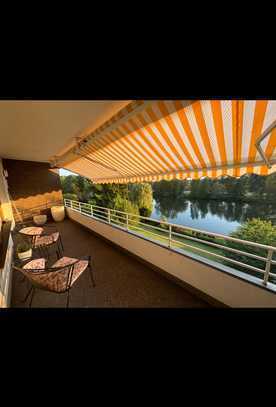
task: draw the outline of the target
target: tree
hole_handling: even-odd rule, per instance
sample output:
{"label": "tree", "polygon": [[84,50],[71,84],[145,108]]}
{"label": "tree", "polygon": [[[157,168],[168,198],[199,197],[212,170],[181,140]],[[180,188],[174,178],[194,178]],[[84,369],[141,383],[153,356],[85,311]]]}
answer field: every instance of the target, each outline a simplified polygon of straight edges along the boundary
{"label": "tree", "polygon": [[195,199],[199,198],[200,192],[200,180],[196,179],[193,179],[191,182],[190,196],[191,198],[195,198]]}
{"label": "tree", "polygon": [[[138,206],[132,203],[131,201],[124,199],[124,197],[120,197],[117,202],[115,210],[116,209],[119,211],[125,212],[129,214],[128,218],[129,222],[129,225],[132,226],[136,225],[139,221],[139,210]],[[122,214],[117,214],[121,217],[120,218],[118,217],[119,221],[125,223],[126,221],[126,215]],[[116,219],[117,213],[114,216]]]}
{"label": "tree", "polygon": [[215,179],[212,184],[211,187],[211,191],[210,193],[212,198],[215,199],[220,198],[218,199],[225,198],[227,191],[225,185],[219,180]]}
{"label": "tree", "polygon": [[77,176],[71,175],[67,175],[69,176],[62,176],[60,177],[63,193],[73,193],[73,187],[74,181],[76,177]]}
{"label": "tree", "polygon": [[276,173],[273,173],[268,176],[267,175],[265,186],[265,191],[268,195],[269,197],[274,199],[275,201],[276,193]]}
{"label": "tree", "polygon": [[[251,241],[256,243],[260,243],[265,245],[276,246],[276,228],[272,225],[271,221],[266,221],[258,218],[254,218],[249,220],[242,225],[234,232],[230,236],[243,240]],[[225,246],[243,251],[257,255],[263,257],[267,257],[267,250],[265,249],[247,245],[243,243],[235,242],[227,240],[225,242]],[[245,255],[242,255],[224,250],[224,255],[229,258],[248,264],[261,269],[265,269],[265,262],[257,259],[251,258]],[[234,267],[246,272],[247,270],[246,268],[235,265]],[[258,277],[260,277],[260,273],[250,271],[250,274],[254,273]],[[271,271],[276,272],[276,266],[272,265]],[[229,265],[232,263],[225,262]]]}
{"label": "tree", "polygon": [[202,178],[204,179],[199,180],[198,198],[201,199],[205,199],[210,198],[210,197],[212,182],[214,182],[207,177]]}
{"label": "tree", "polygon": [[64,199],[70,199],[68,200],[78,201],[78,196],[76,194],[68,193],[64,193],[63,195]]}
{"label": "tree", "polygon": [[186,199],[185,191],[187,183],[184,181],[176,180],[168,181],[162,180],[164,181],[157,182],[153,184],[153,197],[156,202],[156,208],[160,213],[168,218],[175,218],[179,212],[184,211],[187,207],[188,203]]}
{"label": "tree", "polygon": [[131,202],[137,205],[138,205],[139,211],[141,216],[150,217],[151,214],[153,209],[153,193],[151,184],[147,183],[144,183],[140,184],[130,184],[129,187],[129,192],[128,196]]}

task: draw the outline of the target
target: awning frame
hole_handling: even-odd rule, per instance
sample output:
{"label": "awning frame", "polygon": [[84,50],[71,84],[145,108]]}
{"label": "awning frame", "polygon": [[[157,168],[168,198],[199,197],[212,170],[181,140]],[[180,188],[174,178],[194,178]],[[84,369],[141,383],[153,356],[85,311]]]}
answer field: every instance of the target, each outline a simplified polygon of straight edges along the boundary
{"label": "awning frame", "polygon": [[272,123],[257,139],[255,143],[256,148],[263,159],[265,164],[270,170],[271,166],[272,168],[273,160],[269,160],[266,156],[265,153],[260,144],[272,131],[275,127],[276,129],[276,120],[272,122]]}

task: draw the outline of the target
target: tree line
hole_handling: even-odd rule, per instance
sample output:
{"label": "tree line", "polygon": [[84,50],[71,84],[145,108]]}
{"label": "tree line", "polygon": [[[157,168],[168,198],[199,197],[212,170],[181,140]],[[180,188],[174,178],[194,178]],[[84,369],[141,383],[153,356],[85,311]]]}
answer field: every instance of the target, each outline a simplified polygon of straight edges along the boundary
{"label": "tree line", "polygon": [[264,199],[271,201],[275,201],[276,191],[276,172],[267,176],[263,176],[256,174],[246,174],[238,178],[228,176],[212,179],[206,177],[200,180],[192,180],[189,187],[190,191],[190,198],[205,199],[219,199],[251,202],[252,201],[260,201]]}
{"label": "tree line", "polygon": [[112,209],[148,217],[151,215],[153,208],[153,194],[151,185],[149,183],[137,184],[94,184],[88,179],[80,176],[71,175],[67,176],[61,176],[61,182],[64,198],[75,200]]}
{"label": "tree line", "polygon": [[204,200],[212,201],[259,202],[266,203],[270,202],[274,203],[276,195],[276,173],[266,176],[262,176],[255,174],[247,174],[237,178],[228,176],[212,179],[207,177],[197,180],[180,180],[162,181],[153,183],[131,184],[94,184],[88,179],[77,175],[61,176],[61,181],[64,197],[70,199],[136,214],[149,217],[153,209],[153,198],[155,201],[156,209],[167,217],[174,217],[180,212],[187,208],[187,199],[202,201],[202,213],[208,209],[204,207]]}
{"label": "tree line", "polygon": [[275,201],[276,193],[276,172],[267,176],[263,176],[256,174],[246,174],[238,178],[228,176],[224,176],[213,179],[206,177],[196,180],[178,180],[166,181],[164,180],[153,184],[153,188],[154,198],[157,200],[164,200],[168,197],[174,197],[181,200],[185,198],[196,199],[245,201],[244,202],[260,201],[264,199],[271,201]]}

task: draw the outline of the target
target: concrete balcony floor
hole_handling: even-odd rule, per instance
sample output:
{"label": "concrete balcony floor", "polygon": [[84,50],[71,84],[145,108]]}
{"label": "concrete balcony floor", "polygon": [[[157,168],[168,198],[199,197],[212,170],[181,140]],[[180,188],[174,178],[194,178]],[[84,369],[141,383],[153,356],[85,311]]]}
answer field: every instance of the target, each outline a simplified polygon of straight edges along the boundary
{"label": "concrete balcony floor", "polygon": [[[134,258],[121,252],[76,223],[67,219],[56,225],[61,234],[64,246],[64,255],[71,257],[77,257],[85,255],[91,255],[96,287],[92,287],[88,270],[85,271],[70,290],[70,307],[182,307],[193,308],[210,307],[207,303],[194,296],[180,286],[166,278],[159,273],[146,266]],[[31,308],[42,307],[66,307],[66,294],[56,294],[36,289]],[[12,292],[12,307],[29,307],[29,298],[25,304],[21,302],[30,287],[26,280],[22,281],[22,275],[18,271],[13,271]]]}

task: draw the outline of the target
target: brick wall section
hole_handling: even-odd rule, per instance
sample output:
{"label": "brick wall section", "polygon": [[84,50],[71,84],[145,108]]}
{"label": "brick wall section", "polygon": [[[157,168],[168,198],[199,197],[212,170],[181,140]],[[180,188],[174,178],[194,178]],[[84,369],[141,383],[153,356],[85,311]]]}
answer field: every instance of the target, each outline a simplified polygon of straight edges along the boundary
{"label": "brick wall section", "polygon": [[50,207],[62,203],[62,195],[61,186],[58,169],[52,169],[48,163],[44,163],[28,161],[4,159],[3,162],[3,166],[8,172],[8,184],[10,197],[12,201],[12,204],[15,221],[29,219],[35,214],[42,214],[46,213],[50,219]]}

